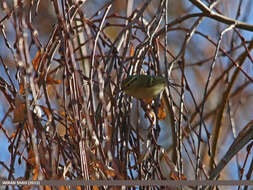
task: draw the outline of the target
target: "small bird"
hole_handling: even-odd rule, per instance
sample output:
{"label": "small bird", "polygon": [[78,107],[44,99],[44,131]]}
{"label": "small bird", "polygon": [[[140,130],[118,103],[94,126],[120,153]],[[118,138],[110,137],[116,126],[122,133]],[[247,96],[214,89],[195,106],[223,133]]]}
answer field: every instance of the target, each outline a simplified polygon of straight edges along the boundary
{"label": "small bird", "polygon": [[140,75],[132,75],[123,80],[121,86],[122,89],[125,93],[138,99],[148,99],[156,97],[159,93],[163,91],[167,84],[166,80],[165,78],[160,76]]}

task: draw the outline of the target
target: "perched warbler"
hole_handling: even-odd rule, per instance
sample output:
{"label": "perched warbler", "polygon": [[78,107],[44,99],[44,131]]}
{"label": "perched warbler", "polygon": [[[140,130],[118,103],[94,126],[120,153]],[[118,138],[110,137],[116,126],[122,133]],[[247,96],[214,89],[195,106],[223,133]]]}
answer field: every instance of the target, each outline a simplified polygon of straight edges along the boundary
{"label": "perched warbler", "polygon": [[140,75],[132,75],[123,80],[121,86],[122,89],[125,93],[138,99],[148,99],[156,97],[159,93],[163,91],[167,84],[166,80],[165,78],[160,76]]}

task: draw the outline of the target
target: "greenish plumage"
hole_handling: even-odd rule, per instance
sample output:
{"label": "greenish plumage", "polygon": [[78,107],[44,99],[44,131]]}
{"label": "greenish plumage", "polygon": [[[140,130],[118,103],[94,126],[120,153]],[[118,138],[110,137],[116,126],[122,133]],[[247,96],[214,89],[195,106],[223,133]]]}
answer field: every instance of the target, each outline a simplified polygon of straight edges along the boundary
{"label": "greenish plumage", "polygon": [[166,86],[166,79],[163,77],[158,76],[142,75],[133,75],[128,77],[123,81],[121,86],[123,91],[127,94],[136,98],[141,99],[146,99],[153,98],[163,91]]}

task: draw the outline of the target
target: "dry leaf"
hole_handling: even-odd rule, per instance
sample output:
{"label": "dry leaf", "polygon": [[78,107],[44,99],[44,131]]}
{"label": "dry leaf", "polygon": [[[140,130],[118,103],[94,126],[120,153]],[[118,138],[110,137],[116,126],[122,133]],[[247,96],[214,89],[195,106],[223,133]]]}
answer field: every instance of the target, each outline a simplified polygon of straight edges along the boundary
{"label": "dry leaf", "polygon": [[10,139],[15,137],[16,135],[17,134],[13,132],[11,136],[9,137]]}
{"label": "dry leaf", "polygon": [[42,55],[40,50],[38,50],[33,60],[32,61],[33,66],[35,71],[37,71],[39,66],[39,65]]}
{"label": "dry leaf", "polygon": [[133,45],[134,44],[130,42],[130,57],[134,56],[135,50]]}
{"label": "dry leaf", "polygon": [[20,94],[24,94],[24,85],[22,81],[21,81],[19,85],[19,92]]}
{"label": "dry leaf", "polygon": [[158,114],[157,115],[159,120],[164,120],[166,117],[166,111],[164,107],[163,106],[162,104],[161,106],[159,106],[158,110]]}
{"label": "dry leaf", "polygon": [[187,180],[187,179],[183,174],[179,175],[181,176],[179,179],[178,174],[179,173],[172,171],[171,170],[170,177],[170,178],[177,181],[180,180]]}
{"label": "dry leaf", "polygon": [[30,165],[35,166],[35,164],[36,166],[35,155],[32,149],[31,148],[28,154],[28,158],[27,161]]}
{"label": "dry leaf", "polygon": [[62,83],[62,81],[53,79],[51,76],[47,76],[47,77],[46,81],[47,85],[53,85]]}
{"label": "dry leaf", "polygon": [[28,185],[24,185],[26,186],[23,186],[22,190],[29,190],[34,186]]}
{"label": "dry leaf", "polygon": [[105,172],[106,174],[112,177],[115,177],[116,175],[114,170],[112,169],[107,168]]}
{"label": "dry leaf", "polygon": [[26,120],[27,116],[26,111],[27,113],[26,108],[26,106],[24,98],[20,95],[16,95],[15,100],[15,107],[14,112],[13,123],[20,122],[24,122]]}
{"label": "dry leaf", "polygon": [[58,122],[56,128],[57,133],[62,137],[64,137],[66,134],[66,126],[65,126],[61,123]]}
{"label": "dry leaf", "polygon": [[31,179],[36,180],[38,179],[39,171],[39,167],[37,164],[36,166],[33,170],[33,178]]}
{"label": "dry leaf", "polygon": [[49,186],[45,186],[45,190],[51,190],[51,187]]}

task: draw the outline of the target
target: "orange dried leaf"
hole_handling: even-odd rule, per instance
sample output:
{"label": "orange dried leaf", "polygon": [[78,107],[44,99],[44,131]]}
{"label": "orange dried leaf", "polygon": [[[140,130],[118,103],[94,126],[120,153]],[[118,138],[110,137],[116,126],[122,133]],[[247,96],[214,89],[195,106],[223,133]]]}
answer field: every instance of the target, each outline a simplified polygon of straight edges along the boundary
{"label": "orange dried leaf", "polygon": [[23,186],[22,190],[29,190],[34,186],[28,185],[24,185],[26,186]]}
{"label": "orange dried leaf", "polygon": [[66,186],[58,186],[58,189],[61,190],[68,190],[70,189]]}
{"label": "orange dried leaf", "polygon": [[27,162],[31,165],[35,166],[36,165],[35,156],[34,152],[33,152],[31,148],[28,154],[28,157]]}
{"label": "orange dried leaf", "polygon": [[159,120],[164,120],[166,117],[166,111],[165,110],[161,105],[158,109],[158,115],[157,113],[158,117]]}
{"label": "orange dried leaf", "polygon": [[45,186],[45,190],[51,190],[51,187],[49,186]]}
{"label": "orange dried leaf", "polygon": [[59,84],[62,82],[60,80],[56,80],[49,76],[48,75],[46,81],[48,86],[49,85]]}
{"label": "orange dried leaf", "polygon": [[130,57],[134,56],[135,51],[134,48],[133,43],[130,43]]}
{"label": "orange dried leaf", "polygon": [[40,50],[38,50],[33,60],[32,61],[33,66],[35,71],[37,71],[37,70],[39,66],[39,65],[42,55]]}
{"label": "orange dried leaf", "polygon": [[76,131],[72,125],[69,125],[69,135],[74,138],[77,136]]}
{"label": "orange dried leaf", "polygon": [[17,95],[15,98],[15,105],[14,114],[13,121],[14,123],[19,122],[23,122],[25,121],[27,117],[26,110],[25,100],[21,97],[23,96]]}
{"label": "orange dried leaf", "polygon": [[36,180],[38,179],[39,172],[39,168],[37,165],[33,170],[33,178],[31,179]]}
{"label": "orange dried leaf", "polygon": [[180,178],[179,179],[178,173],[173,171],[171,171],[170,175],[171,179],[172,179],[176,181],[181,180],[186,180],[187,179],[182,173]]}
{"label": "orange dried leaf", "polygon": [[115,171],[108,169],[105,171],[106,174],[112,177],[115,177],[116,176]]}
{"label": "orange dried leaf", "polygon": [[25,93],[24,92],[24,86],[23,82],[20,82],[19,87],[20,87],[19,92],[21,94]]}
{"label": "orange dried leaf", "polygon": [[62,116],[65,117],[65,111],[63,109],[61,112],[61,109],[58,113]]}
{"label": "orange dried leaf", "polygon": [[11,136],[9,137],[10,139],[15,137],[16,133],[13,132]]}

